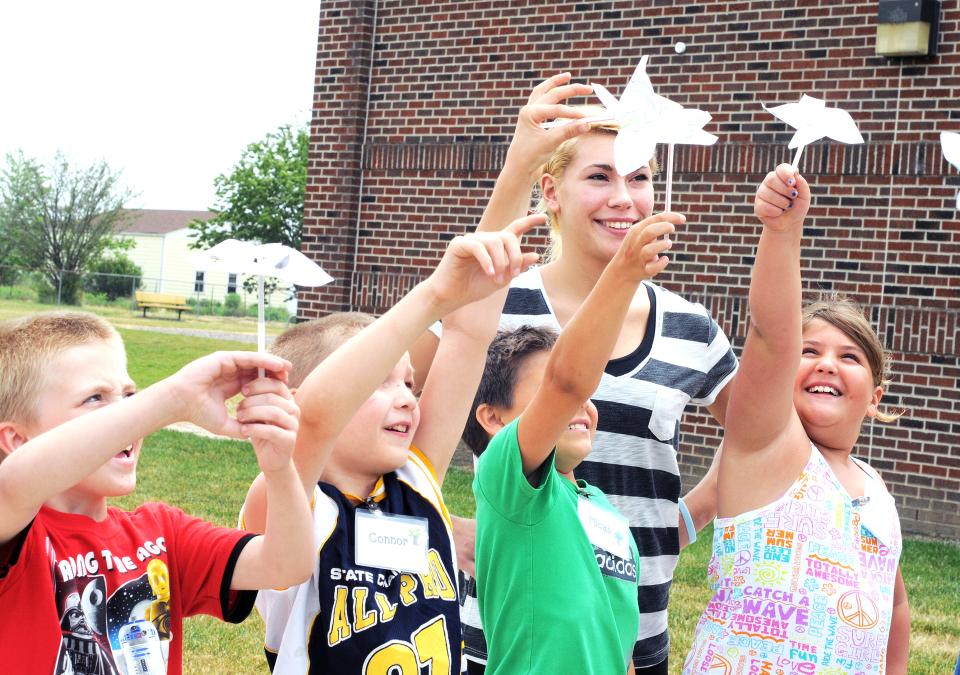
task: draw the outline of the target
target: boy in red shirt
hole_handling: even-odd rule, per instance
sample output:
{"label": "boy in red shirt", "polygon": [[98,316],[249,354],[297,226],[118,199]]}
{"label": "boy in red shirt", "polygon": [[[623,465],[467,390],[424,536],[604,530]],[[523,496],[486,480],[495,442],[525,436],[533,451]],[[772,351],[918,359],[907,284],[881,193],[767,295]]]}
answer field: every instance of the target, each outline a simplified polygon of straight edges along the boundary
{"label": "boy in red shirt", "polygon": [[[101,318],[83,313],[45,313],[0,324],[0,661],[10,672],[80,673],[181,672],[183,617],[203,613],[238,623],[250,612],[257,589],[293,585],[309,577],[313,562],[309,508],[291,459],[300,414],[285,384],[289,363],[272,355],[223,351],[194,361],[172,376],[137,394],[127,372],[124,345],[115,330]],[[136,486],[136,466],[144,435],[183,419],[216,433],[251,440],[271,498],[263,537],[215,526],[161,503],[148,503],[129,513],[107,506],[107,498],[131,493]],[[242,391],[246,396],[231,419],[224,402]],[[266,369],[268,377],[257,378],[257,367]]]}

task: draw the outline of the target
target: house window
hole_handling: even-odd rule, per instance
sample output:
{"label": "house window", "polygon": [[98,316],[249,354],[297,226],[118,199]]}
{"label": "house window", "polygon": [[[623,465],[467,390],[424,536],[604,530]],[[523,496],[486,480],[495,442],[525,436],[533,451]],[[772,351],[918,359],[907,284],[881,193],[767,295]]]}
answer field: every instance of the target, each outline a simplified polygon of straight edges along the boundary
{"label": "house window", "polygon": [[237,293],[237,273],[230,273],[228,276],[227,293]]}
{"label": "house window", "polygon": [[197,293],[204,293],[204,285],[205,271],[198,271],[195,273],[194,292]]}

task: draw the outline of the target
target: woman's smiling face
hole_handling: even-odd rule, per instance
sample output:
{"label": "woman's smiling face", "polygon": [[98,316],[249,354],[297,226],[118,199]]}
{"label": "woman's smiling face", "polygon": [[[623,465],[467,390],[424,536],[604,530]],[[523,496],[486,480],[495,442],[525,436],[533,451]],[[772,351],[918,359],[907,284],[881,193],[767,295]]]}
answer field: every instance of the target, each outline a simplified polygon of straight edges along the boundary
{"label": "woman's smiling face", "polygon": [[619,176],[614,167],[614,133],[594,132],[586,135],[578,140],[570,162],[559,179],[547,174],[540,180],[545,203],[557,218],[564,250],[568,252],[575,250],[607,262],[614,256],[630,228],[652,214],[654,194],[650,166],[646,165],[628,176]]}

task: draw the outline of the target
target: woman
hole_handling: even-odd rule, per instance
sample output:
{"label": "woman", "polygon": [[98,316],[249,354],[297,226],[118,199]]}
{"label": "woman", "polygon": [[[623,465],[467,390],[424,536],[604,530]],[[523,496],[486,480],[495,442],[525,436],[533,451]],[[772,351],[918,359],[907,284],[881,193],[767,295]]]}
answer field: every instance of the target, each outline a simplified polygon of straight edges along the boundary
{"label": "woman", "polygon": [[[640,552],[640,631],[633,655],[637,673],[666,673],[669,646],[666,614],[669,588],[685,528],[678,528],[678,503],[681,481],[676,459],[679,421],[687,402],[703,405],[722,423],[728,388],[738,364],[725,335],[703,306],[692,304],[652,283],[645,283],[633,302],[594,400],[600,415],[593,453],[578,469],[578,476],[599,487],[628,519]],[[577,121],[545,131],[540,124],[547,119],[584,117],[585,113],[562,105],[568,97],[590,93],[591,87],[568,84],[569,73],[551,78],[535,88],[520,117],[500,180],[479,228],[483,229],[525,213],[529,202],[528,186],[538,179],[543,209],[549,214],[554,245],[550,261],[517,277],[512,284],[499,325],[504,330],[527,324],[561,329],[582,303],[631,228],[642,224],[653,212],[655,159],[626,177],[616,174],[612,150],[617,129],[593,127]],[[464,633],[470,672],[481,672],[486,657],[472,579],[468,578],[462,593]],[[687,496],[695,527],[700,527],[715,515],[715,478],[711,475]],[[455,523],[461,567],[471,569],[473,539],[469,521]],[[430,334],[411,352],[420,377],[424,377],[437,340]]]}

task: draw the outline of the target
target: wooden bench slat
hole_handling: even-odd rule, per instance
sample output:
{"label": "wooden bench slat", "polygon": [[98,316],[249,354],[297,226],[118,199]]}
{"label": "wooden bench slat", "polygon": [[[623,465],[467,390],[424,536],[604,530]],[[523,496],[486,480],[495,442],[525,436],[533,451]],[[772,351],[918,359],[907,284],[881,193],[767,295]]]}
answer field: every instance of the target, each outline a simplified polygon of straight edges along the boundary
{"label": "wooden bench slat", "polygon": [[140,291],[135,291],[135,299],[137,308],[142,309],[144,318],[148,308],[161,308],[174,310],[178,312],[178,321],[183,311],[192,311],[192,307],[186,303],[186,297],[180,295]]}

